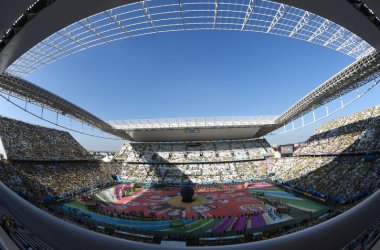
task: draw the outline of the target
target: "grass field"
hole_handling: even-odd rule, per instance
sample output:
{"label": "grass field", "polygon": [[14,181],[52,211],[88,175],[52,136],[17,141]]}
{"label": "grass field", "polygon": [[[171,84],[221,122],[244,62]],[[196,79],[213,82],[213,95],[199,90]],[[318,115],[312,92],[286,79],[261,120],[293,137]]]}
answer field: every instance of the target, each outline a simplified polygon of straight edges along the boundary
{"label": "grass field", "polygon": [[287,192],[278,187],[274,186],[271,187],[265,188],[259,188],[249,189],[249,192],[254,193],[252,194],[259,192],[263,192],[265,196],[271,199],[277,199],[281,201],[287,202],[288,205],[292,207],[298,208],[298,209],[310,212],[314,212],[328,208],[322,204],[313,201],[302,197],[298,197],[293,194]]}

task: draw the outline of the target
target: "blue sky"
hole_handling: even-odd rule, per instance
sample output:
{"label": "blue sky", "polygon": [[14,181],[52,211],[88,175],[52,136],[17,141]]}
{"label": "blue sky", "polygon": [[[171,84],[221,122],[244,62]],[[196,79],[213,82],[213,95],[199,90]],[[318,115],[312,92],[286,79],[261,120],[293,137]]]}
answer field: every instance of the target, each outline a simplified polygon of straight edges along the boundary
{"label": "blue sky", "polygon": [[[61,96],[93,113],[104,120],[206,116],[279,115],[310,91],[343,68],[354,61],[354,59],[329,49],[303,41],[270,35],[247,32],[225,31],[186,31],[152,35],[119,41],[86,50],[49,65],[29,75],[27,79]],[[97,150],[116,150],[122,142],[97,139],[72,133],[85,148]],[[361,110],[379,104],[380,89],[377,87],[366,96],[334,117],[340,116]],[[37,124],[50,125],[10,105],[5,100],[0,100],[0,114]],[[272,143],[295,142],[305,140],[321,123],[292,133],[267,138]]]}

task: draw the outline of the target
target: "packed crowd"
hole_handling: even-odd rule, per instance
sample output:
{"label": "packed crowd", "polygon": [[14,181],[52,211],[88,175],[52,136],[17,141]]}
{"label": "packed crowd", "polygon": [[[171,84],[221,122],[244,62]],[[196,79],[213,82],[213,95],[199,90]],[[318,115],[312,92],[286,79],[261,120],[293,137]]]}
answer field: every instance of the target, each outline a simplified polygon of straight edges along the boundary
{"label": "packed crowd", "polygon": [[35,161],[58,160],[90,160],[94,158],[67,132],[57,130],[30,124],[16,120],[3,117],[0,116],[0,138],[4,147],[7,159],[10,160],[31,160]]}
{"label": "packed crowd", "polygon": [[268,164],[268,171],[274,173],[274,177],[295,183],[308,189],[314,189],[329,195],[340,197],[344,199],[349,199],[363,192],[370,193],[377,190],[380,186],[380,156],[372,156],[369,161],[365,156],[344,156],[332,157],[321,156],[317,157],[292,157],[275,160]]}
{"label": "packed crowd", "polygon": [[[296,184],[306,190],[310,189],[347,200],[358,197],[363,193],[372,193],[380,187],[380,105],[347,117],[336,119],[321,126],[314,135],[297,150],[294,157],[278,158],[266,158],[274,153],[265,139],[215,142],[177,143],[125,143],[116,155],[123,163],[118,162],[102,163],[89,160],[93,158],[66,132],[41,127],[6,118],[0,117],[0,136],[8,161],[0,161],[0,180],[19,194],[33,201],[40,201],[47,197],[65,197],[82,193],[87,190],[110,185],[114,182],[115,177],[119,176],[123,181],[139,183],[167,183],[182,184],[186,183],[205,184],[238,183],[271,177]],[[27,232],[0,209],[0,216],[3,227],[12,232],[13,237],[27,238]],[[239,229],[246,225],[247,218],[242,217],[229,220],[220,225],[220,230],[227,227]],[[362,235],[359,241],[363,242],[374,232],[379,232],[378,224]],[[282,217],[274,211],[269,211],[271,219]],[[357,242],[353,242],[351,246],[358,246]]]}
{"label": "packed crowd", "polygon": [[166,183],[183,184],[190,183],[199,184],[226,183],[250,181],[257,179],[261,179],[265,178],[267,174],[265,161],[249,161],[247,162],[212,163],[184,164],[132,164],[128,163],[124,164],[121,173],[121,179],[128,182],[151,183]]}
{"label": "packed crowd", "polygon": [[112,176],[117,175],[120,170],[120,166],[116,163],[104,163],[89,161],[87,162],[81,161],[79,162],[66,162],[54,163],[50,162],[40,163],[17,163],[0,163],[0,180],[13,190],[25,197],[32,200],[51,197],[63,197],[82,192],[99,186],[103,186],[113,182]]}
{"label": "packed crowd", "polygon": [[279,159],[272,158],[267,160],[223,163],[183,164],[123,164],[116,162],[107,163],[93,162],[28,163],[22,162],[0,163],[0,179],[11,188],[25,197],[36,198],[56,196],[63,197],[112,183],[118,175],[123,181],[136,183],[163,184],[182,184],[186,183],[201,184],[235,183],[263,179],[269,176],[294,183],[308,189],[316,190],[329,195],[349,199],[363,192],[371,193],[380,187],[380,156],[378,155],[367,159],[366,156],[344,156],[290,157]]}
{"label": "packed crowd", "polygon": [[312,189],[346,200],[364,192],[370,193],[376,190],[380,187],[380,155],[366,156],[345,156],[318,156],[290,157],[277,159],[273,158],[265,160],[241,162],[189,164],[137,164],[125,163],[122,168],[120,176],[122,180],[129,182],[148,183],[155,183],[159,184],[164,183],[182,184],[186,183],[201,184],[234,183],[263,179],[269,176],[294,183],[308,189]]}
{"label": "packed crowd", "polygon": [[[291,181],[302,186],[346,198],[363,191],[374,190],[379,186],[379,158],[376,154],[371,161],[366,161],[364,156],[311,156],[312,152],[343,152],[374,151],[380,143],[377,139],[380,121],[380,105],[365,111],[327,123],[320,128],[301,148],[297,150],[296,154],[306,153],[311,155],[276,159],[276,158],[261,159],[263,157],[274,153],[265,139],[243,140],[236,141],[165,143],[125,143],[115,157],[123,160],[123,164],[115,162],[111,163],[84,162],[50,163],[18,163],[14,162],[5,164],[0,169],[1,177],[9,186],[22,193],[33,189],[32,195],[39,197],[73,192],[89,186],[95,186],[112,180],[111,175],[118,175],[123,181],[143,183],[192,183],[201,184],[242,182],[265,178],[270,175],[285,181]],[[1,137],[9,159],[31,159],[35,161],[41,159],[49,160],[56,159],[84,159],[89,155],[68,133],[41,127],[6,118],[0,118]]]}
{"label": "packed crowd", "polygon": [[197,142],[161,143],[130,143],[126,142],[115,155],[115,159],[121,159],[131,163],[182,163],[205,162],[237,161],[259,159],[264,159],[264,156],[273,155],[274,151],[265,139],[256,139],[252,140],[221,141],[213,142]]}
{"label": "packed crowd", "polygon": [[380,141],[375,138],[380,138],[380,105],[361,112],[341,118],[335,119],[326,123],[316,130],[315,134],[310,137],[305,143],[301,144],[301,147],[294,152],[294,155],[304,155],[327,154],[358,153],[379,152],[380,148]]}
{"label": "packed crowd", "polygon": [[122,164],[115,162],[108,163],[90,162],[32,163],[0,163],[0,179],[11,188],[25,197],[36,198],[56,196],[63,197],[108,184],[113,182],[117,175],[125,182],[163,184],[182,184],[187,183],[202,184],[235,183],[263,179],[269,176],[294,183],[303,187],[319,191],[329,195],[349,199],[362,192],[370,193],[380,188],[380,156],[373,156],[368,160],[363,156],[341,156],[337,157],[327,156],[320,156],[314,157],[307,156],[303,157],[290,157],[279,159],[272,159],[256,161],[221,163],[185,164]]}

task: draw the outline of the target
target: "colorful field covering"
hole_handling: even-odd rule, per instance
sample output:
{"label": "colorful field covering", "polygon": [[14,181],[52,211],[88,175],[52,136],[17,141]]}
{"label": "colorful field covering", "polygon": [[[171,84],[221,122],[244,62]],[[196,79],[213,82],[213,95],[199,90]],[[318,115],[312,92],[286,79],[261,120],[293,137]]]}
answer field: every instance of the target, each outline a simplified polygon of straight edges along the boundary
{"label": "colorful field covering", "polygon": [[254,194],[260,192],[264,193],[267,198],[276,199],[280,200],[285,202],[291,207],[297,208],[301,210],[311,212],[315,212],[326,208],[326,206],[302,197],[298,197],[291,193],[285,191],[280,188],[275,186],[268,183],[262,183],[256,183],[252,186],[249,187],[248,191]]}
{"label": "colorful field covering", "polygon": [[[264,194],[264,198],[285,201],[287,205],[301,210],[305,212],[312,212],[319,211],[327,207],[320,204],[285,191],[278,187],[266,182],[257,182],[238,189],[214,190],[199,190],[196,192],[195,201],[189,205],[181,202],[181,198],[179,194],[179,189],[161,190],[138,190],[131,193],[131,187],[127,185],[119,185],[101,191],[96,194],[97,199],[103,201],[102,209],[108,211],[123,213],[130,213],[133,211],[140,215],[142,211],[146,217],[152,213],[162,220],[154,221],[143,221],[112,218],[106,215],[101,215],[87,210],[85,205],[79,200],[70,202],[66,207],[74,207],[81,213],[87,214],[94,220],[146,230],[152,230],[174,232],[186,232],[190,233],[213,232],[222,232],[234,230],[240,230],[262,228],[266,226],[294,219],[290,215],[284,214],[280,217],[269,216],[268,211],[276,209],[265,202],[259,197],[256,198],[253,194],[258,193]],[[177,228],[173,228],[170,223],[174,220],[178,220],[182,221],[184,226]]]}
{"label": "colorful field covering", "polygon": [[127,213],[133,211],[138,212],[142,211],[147,215],[153,212],[157,217],[172,218],[186,218],[236,216],[248,213],[266,211],[268,210],[261,200],[254,197],[251,193],[244,189],[232,190],[211,191],[203,190],[196,192],[195,201],[190,205],[181,203],[179,194],[179,190],[141,190],[132,194],[132,195],[113,200],[113,202],[103,208],[106,211],[126,212]]}
{"label": "colorful field covering", "polygon": [[[98,221],[104,223],[110,223],[116,225],[121,225],[144,230],[155,230],[153,231],[167,230],[171,228],[171,224],[172,220],[154,221],[142,221],[130,220],[126,220],[115,218],[113,218],[106,216],[90,212],[89,210],[79,208],[76,204],[70,203],[61,207],[65,210],[69,210],[71,208],[76,208],[81,209],[76,213],[82,214],[87,216],[93,220]],[[186,225],[194,222],[197,220],[189,219],[183,219],[182,222]]]}

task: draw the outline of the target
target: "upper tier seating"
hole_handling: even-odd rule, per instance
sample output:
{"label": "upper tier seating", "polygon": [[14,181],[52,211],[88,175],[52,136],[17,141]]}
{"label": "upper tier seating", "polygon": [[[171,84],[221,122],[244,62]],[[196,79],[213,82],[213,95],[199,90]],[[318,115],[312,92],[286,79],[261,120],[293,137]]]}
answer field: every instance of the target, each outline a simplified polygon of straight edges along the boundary
{"label": "upper tier seating", "polygon": [[124,164],[121,174],[121,179],[126,181],[133,182],[158,183],[174,183],[178,184],[195,183],[199,184],[222,183],[239,182],[250,181],[254,179],[261,179],[266,177],[267,173],[265,161],[250,161],[248,162],[231,162],[186,164],[132,164],[130,163]]}
{"label": "upper tier seating", "polygon": [[[112,183],[112,175],[118,175],[123,180],[142,183],[215,183],[242,182],[248,180],[264,178],[270,174],[277,178],[320,191],[330,195],[348,198],[365,191],[372,192],[380,186],[380,154],[367,154],[378,150],[379,140],[379,123],[380,105],[371,109],[327,123],[317,130],[317,134],[311,137],[304,146],[298,152],[306,151],[308,155],[278,159],[273,158],[261,159],[266,154],[271,154],[273,150],[264,139],[234,141],[173,143],[125,143],[117,155],[123,162],[100,163],[88,161],[68,162],[35,162],[39,158],[35,155],[40,151],[54,152],[54,156],[62,152],[54,147],[60,146],[65,153],[69,144],[58,139],[53,141],[49,148],[39,140],[51,132],[54,135],[61,136],[63,132],[30,125],[8,119],[1,119],[2,123],[1,132],[8,131],[5,136],[13,139],[13,144],[8,141],[7,148],[17,146],[21,152],[32,152],[29,156],[32,162],[0,162],[0,179],[14,190],[31,197],[40,197],[64,193],[81,192],[87,188],[106,183]],[[25,134],[33,136],[33,140],[39,142],[33,145],[38,148],[31,149],[23,142]],[[333,152],[338,156],[314,156],[318,152]],[[16,124],[15,129],[4,128],[4,124]],[[67,157],[54,158],[58,161],[68,159],[73,156],[69,153]],[[51,160],[51,154],[47,153],[49,157],[42,158]],[[363,153],[354,155],[344,154],[348,153]],[[21,135],[9,137],[12,133]],[[259,160],[246,160],[255,157]],[[358,132],[365,134],[357,137]],[[26,128],[27,133],[19,128]],[[71,141],[69,145],[77,145]]]}
{"label": "upper tier seating", "polygon": [[361,112],[356,113],[352,115],[332,120],[326,123],[316,130],[315,134],[312,136],[295,151],[293,155],[312,155],[331,154],[354,153],[363,153],[379,151],[380,149],[380,105],[374,107]]}
{"label": "upper tier seating", "polygon": [[77,160],[91,160],[94,158],[67,132],[61,131],[40,126],[30,124],[16,120],[3,117],[0,116],[0,139],[4,147],[8,160],[12,160],[55,161],[68,160],[72,161]]}
{"label": "upper tier seating", "polygon": [[96,187],[100,185],[106,185],[113,182],[112,175],[119,175],[121,170],[121,165],[116,163],[107,163],[91,161],[63,162],[56,162],[52,163],[48,162],[28,162],[0,163],[0,180],[13,190],[23,195],[32,199],[41,197],[58,196],[66,193],[81,192],[87,189]]}
{"label": "upper tier seating", "polygon": [[374,156],[370,161],[366,160],[367,156],[349,156],[343,155],[341,156],[319,156],[313,157],[309,156],[299,157],[290,157],[279,159],[272,159],[268,161],[268,173],[275,173],[274,177],[300,185],[306,188],[314,189],[332,196],[337,196],[345,199],[350,198],[361,192],[372,192],[377,190],[380,186],[380,155]]}
{"label": "upper tier seating", "polygon": [[219,141],[215,142],[193,142],[171,143],[130,143],[126,142],[115,155],[115,159],[121,159],[127,162],[140,163],[183,163],[206,162],[236,161],[260,159],[264,159],[264,156],[273,155],[274,151],[265,139],[255,139],[253,140]]}

